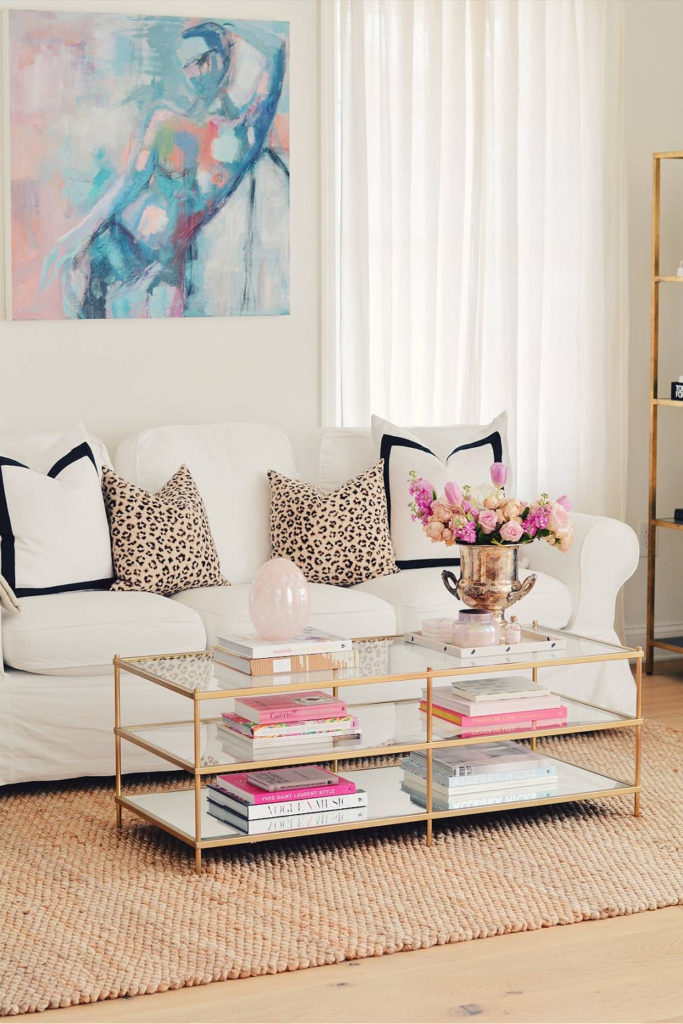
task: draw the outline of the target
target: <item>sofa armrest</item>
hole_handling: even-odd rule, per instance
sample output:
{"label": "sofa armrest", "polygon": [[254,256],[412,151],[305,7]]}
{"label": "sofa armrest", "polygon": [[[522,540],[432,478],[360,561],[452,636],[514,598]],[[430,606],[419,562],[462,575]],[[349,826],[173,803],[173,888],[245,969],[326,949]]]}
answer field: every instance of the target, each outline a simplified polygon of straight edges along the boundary
{"label": "sofa armrest", "polygon": [[2,622],[3,614],[17,614],[20,610],[20,605],[12,589],[0,573],[0,678],[2,678],[4,671],[4,665],[2,641]]}
{"label": "sofa armrest", "polygon": [[528,545],[529,567],[547,574],[563,582],[571,592],[573,605],[567,628],[578,634],[613,642],[617,639],[614,629],[615,605],[619,590],[635,571],[639,557],[639,547],[636,535],[630,526],[615,519],[572,512],[574,527],[574,542],[569,552],[563,554],[542,541]]}

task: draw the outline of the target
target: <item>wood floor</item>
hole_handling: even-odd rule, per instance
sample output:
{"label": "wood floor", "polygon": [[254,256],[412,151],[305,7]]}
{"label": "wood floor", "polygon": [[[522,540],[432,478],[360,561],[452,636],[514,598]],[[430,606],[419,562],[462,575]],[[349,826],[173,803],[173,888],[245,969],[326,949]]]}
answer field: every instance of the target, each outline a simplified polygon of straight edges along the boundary
{"label": "wood floor", "polygon": [[[267,1022],[271,1024],[290,1022],[353,1022],[385,1024],[404,1022],[457,1022],[475,1018],[483,1024],[490,1022],[594,1022],[639,1022],[683,1022],[683,908],[678,907],[626,917],[498,937],[278,975],[220,983],[149,996],[124,999],[11,1018],[36,1024],[85,1024],[89,1022],[188,1022]],[[644,713],[647,717],[683,731],[683,660],[657,665],[657,674],[645,679]]]}

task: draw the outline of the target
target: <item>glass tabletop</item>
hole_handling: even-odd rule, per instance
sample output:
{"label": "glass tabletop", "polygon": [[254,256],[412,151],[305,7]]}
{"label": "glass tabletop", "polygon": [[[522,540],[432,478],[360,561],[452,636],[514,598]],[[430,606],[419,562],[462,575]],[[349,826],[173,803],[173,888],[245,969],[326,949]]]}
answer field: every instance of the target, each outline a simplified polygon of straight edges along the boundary
{"label": "glass tabletop", "polygon": [[247,690],[262,693],[334,687],[391,680],[418,679],[430,671],[445,677],[503,671],[507,669],[543,667],[641,657],[641,651],[539,626],[537,630],[559,641],[557,648],[533,653],[505,653],[486,658],[463,658],[408,642],[403,636],[354,640],[354,648],[358,651],[359,663],[356,668],[262,676],[252,676],[214,662],[210,652],[116,659],[122,671],[129,670],[189,695],[235,697]]}

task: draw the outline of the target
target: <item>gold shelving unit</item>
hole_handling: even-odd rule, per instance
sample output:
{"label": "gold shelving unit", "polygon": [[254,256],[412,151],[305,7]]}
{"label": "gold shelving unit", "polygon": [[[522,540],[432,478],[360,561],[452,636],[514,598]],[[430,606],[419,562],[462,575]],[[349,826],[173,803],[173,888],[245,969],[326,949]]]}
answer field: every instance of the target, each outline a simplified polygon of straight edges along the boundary
{"label": "gold shelving unit", "polygon": [[663,275],[659,273],[660,247],[661,160],[683,160],[683,152],[663,152],[653,154],[653,215],[652,248],[651,321],[650,394],[650,453],[649,476],[648,531],[647,599],[646,672],[652,674],[654,649],[659,648],[676,653],[683,653],[683,636],[657,639],[655,635],[655,602],[656,532],[659,528],[683,530],[683,524],[657,515],[657,464],[658,442],[658,412],[660,407],[678,407],[683,410],[683,402],[658,397],[659,359],[659,319],[660,285],[669,284],[683,285],[683,277]]}

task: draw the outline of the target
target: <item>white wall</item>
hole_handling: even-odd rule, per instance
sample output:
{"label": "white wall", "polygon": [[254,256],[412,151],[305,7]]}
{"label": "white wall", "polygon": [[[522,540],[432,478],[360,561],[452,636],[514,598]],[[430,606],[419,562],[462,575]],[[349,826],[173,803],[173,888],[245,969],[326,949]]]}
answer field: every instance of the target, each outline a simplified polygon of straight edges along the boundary
{"label": "white wall", "polygon": [[[649,364],[652,153],[656,151],[683,151],[683,2],[679,0],[625,0],[625,133],[627,150],[630,247],[630,421],[627,519],[636,530],[647,517],[649,421]],[[659,529],[657,568],[657,618],[659,635],[683,635],[683,534]],[[673,507],[683,507],[683,408],[660,410],[659,485],[658,515],[671,516]],[[672,274],[683,257],[683,161],[669,161],[662,166],[662,274]],[[683,372],[683,285],[661,285],[660,358],[660,397],[669,397],[669,382]],[[646,596],[646,560],[641,558],[638,572],[625,588],[625,615],[628,640],[644,644]]]}
{"label": "white wall", "polygon": [[247,317],[158,320],[0,322],[0,435],[60,429],[81,418],[112,447],[124,436],[150,424],[236,420],[264,420],[284,427],[295,441],[319,423],[319,255],[318,232],[318,0],[162,0],[14,0],[2,3],[0,9],[23,6],[48,10],[107,12],[288,20],[290,24],[291,148],[291,315],[286,317]]}

